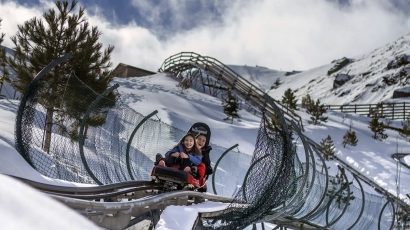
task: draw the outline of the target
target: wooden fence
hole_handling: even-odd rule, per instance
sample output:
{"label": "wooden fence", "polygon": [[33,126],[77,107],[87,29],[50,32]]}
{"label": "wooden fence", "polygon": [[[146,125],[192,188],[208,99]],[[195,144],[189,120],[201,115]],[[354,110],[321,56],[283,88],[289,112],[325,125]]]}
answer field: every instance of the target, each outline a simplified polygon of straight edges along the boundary
{"label": "wooden fence", "polygon": [[347,113],[354,113],[362,115],[370,116],[371,111],[378,110],[378,113],[382,115],[382,117],[393,120],[400,120],[398,119],[405,120],[409,116],[410,110],[410,102],[399,102],[397,103],[390,103],[368,104],[356,104],[334,105],[326,105],[327,109]]}

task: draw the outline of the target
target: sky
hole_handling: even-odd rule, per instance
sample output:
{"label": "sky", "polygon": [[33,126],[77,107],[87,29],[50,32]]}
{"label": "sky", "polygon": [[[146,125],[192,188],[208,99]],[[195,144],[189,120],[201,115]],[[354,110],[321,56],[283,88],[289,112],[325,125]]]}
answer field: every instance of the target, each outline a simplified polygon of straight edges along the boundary
{"label": "sky", "polygon": [[[164,60],[171,55],[184,51],[191,51],[216,58],[226,64],[251,65],[264,66],[279,70],[305,70],[329,63],[344,56],[351,57],[364,54],[410,32],[410,3],[406,0],[261,0],[252,1],[242,0],[233,1],[225,0],[199,0],[195,1],[173,0],[80,0],[79,3],[86,8],[88,20],[102,32],[101,40],[105,47],[109,45],[116,46],[111,56],[114,67],[121,62],[154,71],[158,70]],[[5,46],[13,47],[9,37],[15,35],[18,25],[31,18],[40,16],[54,4],[49,0],[0,0],[0,16],[3,20],[0,31],[6,34]]]}

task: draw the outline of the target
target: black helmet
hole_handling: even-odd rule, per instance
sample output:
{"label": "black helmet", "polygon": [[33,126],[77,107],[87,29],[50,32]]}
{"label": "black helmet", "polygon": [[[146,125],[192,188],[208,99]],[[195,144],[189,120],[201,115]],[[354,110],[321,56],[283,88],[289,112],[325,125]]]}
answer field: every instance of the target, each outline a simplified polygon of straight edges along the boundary
{"label": "black helmet", "polygon": [[200,122],[196,122],[198,123],[194,123],[188,131],[188,133],[193,133],[195,136],[199,134],[204,134],[206,137],[206,141],[205,146],[208,146],[210,141],[211,133],[209,126],[207,124]]}

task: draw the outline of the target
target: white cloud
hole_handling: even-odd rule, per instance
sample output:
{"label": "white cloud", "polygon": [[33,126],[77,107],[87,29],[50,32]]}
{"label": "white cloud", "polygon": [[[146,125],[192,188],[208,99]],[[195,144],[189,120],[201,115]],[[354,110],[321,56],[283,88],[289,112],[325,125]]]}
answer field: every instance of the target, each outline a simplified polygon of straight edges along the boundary
{"label": "white cloud", "polygon": [[[116,46],[112,56],[114,64],[121,62],[156,71],[166,57],[182,51],[191,51],[214,57],[227,64],[237,64],[260,65],[282,70],[303,69],[311,68],[328,63],[334,59],[346,56],[350,57],[363,54],[394,40],[410,31],[410,18],[406,15],[393,11],[391,6],[383,0],[357,0],[351,1],[351,7],[340,7],[330,1],[320,0],[297,0],[293,1],[283,0],[262,0],[249,3],[235,2],[223,13],[222,23],[207,23],[187,31],[172,34],[165,38],[160,40],[148,28],[143,28],[134,22],[124,25],[115,27],[105,19],[99,16],[88,17],[92,25],[97,25],[102,33],[102,42]],[[8,35],[15,33],[17,25],[34,16],[41,16],[40,9],[29,9],[7,2],[0,5],[0,14],[3,19],[1,30]],[[158,15],[153,13],[147,16],[157,20]],[[17,15],[29,15],[22,17],[15,17],[17,8],[21,12]],[[178,13],[178,7],[173,7],[172,12]],[[138,7],[157,7],[149,4]],[[176,0],[174,6],[179,5]]]}
{"label": "white cloud", "polygon": [[1,32],[6,34],[5,39],[3,45],[9,47],[13,46],[11,41],[8,37],[15,35],[17,31],[17,26],[22,24],[26,21],[34,17],[38,17],[42,15],[41,8],[31,9],[16,4],[16,3],[7,1],[9,2],[0,3],[0,17],[2,21],[0,29]]}

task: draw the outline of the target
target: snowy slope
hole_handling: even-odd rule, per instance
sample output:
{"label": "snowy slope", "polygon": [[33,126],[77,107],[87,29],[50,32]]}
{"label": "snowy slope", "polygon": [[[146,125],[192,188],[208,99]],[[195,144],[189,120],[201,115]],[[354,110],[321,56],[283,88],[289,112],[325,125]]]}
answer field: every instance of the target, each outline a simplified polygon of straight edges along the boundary
{"label": "snowy slope", "polygon": [[[280,98],[288,87],[297,91],[296,94],[299,100],[308,93],[315,99],[319,99],[324,103],[328,104],[363,103],[376,103],[384,101],[389,101],[392,97],[394,90],[405,87],[407,83],[406,77],[410,75],[407,72],[410,65],[407,64],[393,68],[387,68],[388,64],[401,55],[410,55],[410,33],[399,39],[369,53],[358,57],[350,58],[351,62],[339,70],[329,75],[328,72],[334,66],[337,61],[293,75],[280,77],[281,85],[276,89],[271,90],[269,93],[273,98]],[[333,83],[337,74],[347,74],[353,77],[352,79],[336,89],[333,89]],[[406,76],[404,76],[400,82],[398,75],[401,71],[406,72]],[[398,82],[386,84],[383,79],[395,80]],[[395,99],[399,101],[407,100],[409,99]]]}
{"label": "snowy slope", "polygon": [[188,89],[183,91],[177,86],[177,82],[165,74],[161,73],[154,75],[128,79],[118,78],[114,81],[120,85],[118,90],[121,94],[122,100],[132,108],[142,114],[146,115],[157,109],[158,111],[158,116],[163,122],[183,130],[188,130],[191,125],[196,122],[206,122],[212,129],[212,143],[228,148],[235,144],[239,144],[239,150],[244,153],[251,154],[253,153],[256,136],[260,121],[260,118],[244,110],[239,111],[241,122],[235,122],[232,124],[223,120],[224,116],[222,103],[219,99],[206,94],[201,93],[192,89]]}
{"label": "snowy slope", "polygon": [[276,81],[281,78],[285,76],[287,72],[279,71],[270,69],[266,67],[256,66],[257,67],[246,66],[232,65],[228,65],[230,68],[244,78],[251,82],[259,88],[266,92],[267,91],[271,90],[272,86],[274,86]]}
{"label": "snowy slope", "polygon": [[0,213],[1,229],[15,230],[20,229],[42,230],[47,229],[69,230],[76,229],[78,230],[83,229],[100,229],[100,228],[78,213],[59,202],[20,182],[12,178],[0,174]]}

